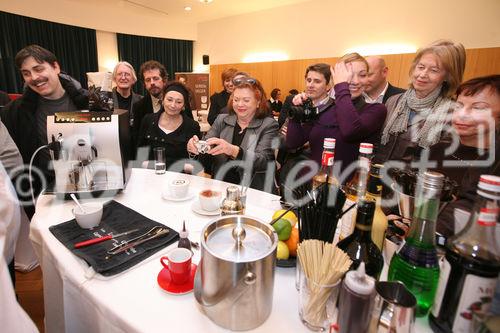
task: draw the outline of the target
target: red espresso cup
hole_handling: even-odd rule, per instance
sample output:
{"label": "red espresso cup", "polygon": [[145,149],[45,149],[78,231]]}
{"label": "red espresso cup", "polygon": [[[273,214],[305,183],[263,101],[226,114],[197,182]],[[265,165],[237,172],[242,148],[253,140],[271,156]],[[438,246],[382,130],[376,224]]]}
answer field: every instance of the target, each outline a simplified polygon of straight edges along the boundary
{"label": "red espresso cup", "polygon": [[189,280],[191,273],[192,252],[190,250],[183,248],[175,248],[169,252],[161,258],[161,263],[165,269],[169,270],[172,281],[176,284],[181,284],[185,283]]}

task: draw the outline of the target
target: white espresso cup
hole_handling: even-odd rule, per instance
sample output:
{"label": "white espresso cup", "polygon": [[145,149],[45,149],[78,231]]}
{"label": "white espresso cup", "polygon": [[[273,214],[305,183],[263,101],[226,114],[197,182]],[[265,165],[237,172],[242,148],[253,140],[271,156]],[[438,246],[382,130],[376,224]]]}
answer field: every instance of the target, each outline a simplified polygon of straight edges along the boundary
{"label": "white espresso cup", "polygon": [[171,181],[170,181],[168,185],[169,190],[170,194],[173,198],[180,199],[186,197],[188,193],[189,185],[189,180],[185,179],[175,179]]}
{"label": "white espresso cup", "polygon": [[220,208],[221,201],[221,197],[222,195],[220,191],[216,191],[207,189],[202,191],[199,194],[199,200],[201,208],[206,211],[214,211]]}

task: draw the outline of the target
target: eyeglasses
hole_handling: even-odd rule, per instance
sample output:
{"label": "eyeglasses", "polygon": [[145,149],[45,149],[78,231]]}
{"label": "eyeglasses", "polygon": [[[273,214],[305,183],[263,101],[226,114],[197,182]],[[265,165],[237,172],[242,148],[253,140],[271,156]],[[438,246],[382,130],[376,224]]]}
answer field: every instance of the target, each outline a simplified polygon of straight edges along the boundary
{"label": "eyeglasses", "polygon": [[241,84],[247,83],[251,85],[255,85],[257,81],[256,80],[256,79],[248,77],[243,77],[241,78],[233,79],[233,85],[236,86],[243,85]]}
{"label": "eyeglasses", "polygon": [[126,72],[120,72],[122,73],[117,73],[116,76],[118,77],[122,77],[122,76],[126,78],[132,77],[131,76],[131,74]]}

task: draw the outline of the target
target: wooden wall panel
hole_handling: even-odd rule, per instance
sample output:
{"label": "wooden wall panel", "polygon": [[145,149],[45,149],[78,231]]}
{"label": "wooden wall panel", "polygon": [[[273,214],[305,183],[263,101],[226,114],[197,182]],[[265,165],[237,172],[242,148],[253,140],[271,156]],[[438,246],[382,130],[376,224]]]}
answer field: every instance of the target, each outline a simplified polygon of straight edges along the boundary
{"label": "wooden wall panel", "polygon": [[[282,90],[282,97],[285,97],[290,89],[294,88],[300,91],[305,88],[304,77],[305,69],[312,64],[322,62],[334,64],[338,58],[327,58],[305,59],[274,62],[249,63],[210,65],[210,94],[223,90],[220,75],[227,68],[233,67],[249,73],[254,77],[260,80],[268,96],[273,88],[277,87]],[[500,47],[492,48],[470,49],[466,50],[467,58],[464,80],[479,76],[500,73]],[[389,82],[397,86],[407,88],[409,81],[408,72],[415,54],[405,54],[387,55],[383,56],[389,68]]]}

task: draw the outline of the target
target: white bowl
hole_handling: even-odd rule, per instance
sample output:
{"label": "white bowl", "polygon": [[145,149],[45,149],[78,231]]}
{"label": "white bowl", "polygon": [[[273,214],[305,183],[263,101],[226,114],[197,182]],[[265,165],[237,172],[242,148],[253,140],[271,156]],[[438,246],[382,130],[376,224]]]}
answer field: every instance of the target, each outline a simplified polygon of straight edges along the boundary
{"label": "white bowl", "polygon": [[82,206],[85,211],[85,213],[82,212],[79,207],[75,207],[72,211],[79,226],[84,229],[91,229],[99,225],[101,221],[102,216],[103,212],[103,205],[99,203],[83,203]]}

